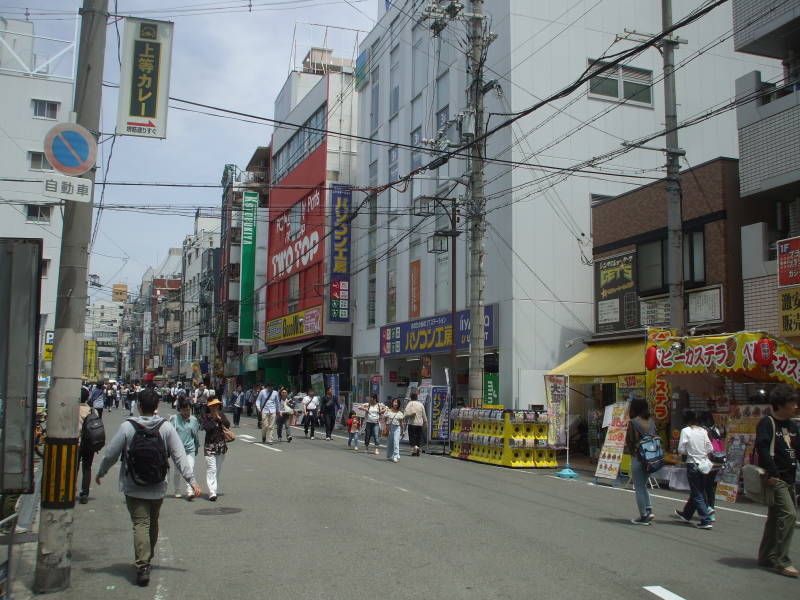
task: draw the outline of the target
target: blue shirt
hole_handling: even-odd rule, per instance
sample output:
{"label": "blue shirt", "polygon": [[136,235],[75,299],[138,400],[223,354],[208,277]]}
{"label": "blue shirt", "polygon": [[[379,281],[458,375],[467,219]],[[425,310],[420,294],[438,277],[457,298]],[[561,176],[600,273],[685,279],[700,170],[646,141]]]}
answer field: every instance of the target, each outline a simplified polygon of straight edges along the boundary
{"label": "blue shirt", "polygon": [[193,455],[199,446],[199,440],[198,436],[199,428],[199,420],[192,414],[187,422],[182,415],[177,414],[170,417],[170,422],[177,432],[186,453]]}

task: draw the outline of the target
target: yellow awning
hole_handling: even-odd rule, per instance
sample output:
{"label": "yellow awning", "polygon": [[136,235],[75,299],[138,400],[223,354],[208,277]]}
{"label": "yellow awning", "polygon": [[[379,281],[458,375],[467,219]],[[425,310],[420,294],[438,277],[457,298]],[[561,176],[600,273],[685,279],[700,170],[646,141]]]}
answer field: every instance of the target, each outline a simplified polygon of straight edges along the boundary
{"label": "yellow awning", "polygon": [[641,374],[645,372],[644,360],[645,340],[628,340],[619,342],[609,342],[593,344],[548,372],[553,375],[566,375],[578,377],[603,377],[624,375]]}

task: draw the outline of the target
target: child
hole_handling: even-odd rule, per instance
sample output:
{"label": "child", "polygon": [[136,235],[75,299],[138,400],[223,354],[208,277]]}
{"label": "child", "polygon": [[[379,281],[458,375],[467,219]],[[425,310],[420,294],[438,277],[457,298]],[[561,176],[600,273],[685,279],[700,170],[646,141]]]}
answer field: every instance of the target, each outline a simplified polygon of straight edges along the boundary
{"label": "child", "polygon": [[348,448],[354,443],[353,450],[358,451],[359,437],[360,421],[356,415],[356,411],[350,411],[349,416],[346,422],[348,430]]}

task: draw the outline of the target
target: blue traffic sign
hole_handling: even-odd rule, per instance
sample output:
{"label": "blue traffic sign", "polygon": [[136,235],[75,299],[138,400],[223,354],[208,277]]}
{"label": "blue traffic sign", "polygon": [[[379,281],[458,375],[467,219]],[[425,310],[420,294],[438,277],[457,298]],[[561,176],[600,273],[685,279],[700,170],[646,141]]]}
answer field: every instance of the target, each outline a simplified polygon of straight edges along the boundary
{"label": "blue traffic sign", "polygon": [[97,144],[95,138],[88,130],[81,126],[73,123],[65,123],[54,126],[46,135],[44,145],[45,156],[54,169],[66,175],[75,176],[84,174],[94,167],[97,153]]}

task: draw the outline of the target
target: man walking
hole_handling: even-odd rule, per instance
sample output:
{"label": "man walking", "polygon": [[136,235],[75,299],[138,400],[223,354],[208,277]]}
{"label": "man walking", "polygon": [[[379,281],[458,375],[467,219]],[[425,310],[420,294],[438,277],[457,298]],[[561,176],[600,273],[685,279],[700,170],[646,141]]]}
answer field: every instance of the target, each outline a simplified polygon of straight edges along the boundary
{"label": "man walking", "polygon": [[204,383],[201,383],[195,391],[195,400],[194,407],[196,416],[200,417],[204,415],[206,411],[207,404],[209,400],[209,392]]}
{"label": "man walking", "polygon": [[332,433],[335,425],[336,418],[339,408],[339,404],[338,400],[334,395],[332,386],[326,389],[326,393],[321,400],[321,414],[323,418],[325,430],[325,437],[326,441],[331,441],[332,437]]}
{"label": "man walking", "polygon": [[277,415],[280,409],[279,404],[279,398],[277,393],[273,388],[273,384],[269,381],[264,389],[260,392],[256,402],[256,407],[260,415],[262,434],[262,443],[266,443],[270,444],[274,443],[274,432]]}
{"label": "man walking", "polygon": [[138,403],[141,416],[126,420],[108,445],[96,478],[97,485],[124,452],[125,459],[120,469],[120,487],[124,495],[133,526],[134,538],[135,564],[137,568],[137,584],[141,586],[149,585],[151,563],[158,536],[158,521],[160,509],[167,489],[166,479],[168,468],[167,456],[171,456],[176,466],[191,487],[196,497],[201,493],[190,467],[180,438],[173,427],[161,417],[154,414],[158,407],[159,396],[151,387],[139,393]]}
{"label": "man walking", "polygon": [[105,433],[102,421],[94,410],[87,402],[81,404],[79,408],[79,463],[81,471],[81,483],[79,497],[80,504],[88,503],[91,480],[91,474],[94,455],[101,450],[105,442]]}
{"label": "man walking", "polygon": [[105,407],[106,399],[104,386],[101,382],[97,382],[90,396],[92,408],[97,412],[98,416],[102,419],[102,414]]}
{"label": "man walking", "polygon": [[303,418],[304,433],[305,437],[309,438],[309,426],[311,435],[310,439],[314,439],[315,428],[317,424],[319,401],[319,397],[315,395],[314,388],[309,386],[308,393],[303,400],[304,410],[304,420]]}
{"label": "man walking", "polygon": [[774,415],[762,418],[757,427],[755,446],[758,453],[759,463],[766,473],[768,515],[759,549],[758,564],[787,577],[799,578],[800,572],[790,563],[789,552],[797,515],[795,491],[798,452],[800,452],[800,434],[797,424],[792,421],[797,409],[797,398],[789,385],[781,384],[774,388],[769,395]]}

